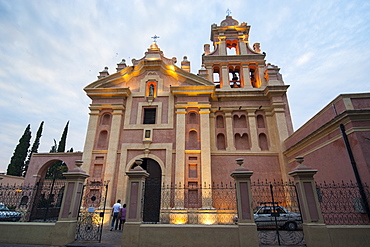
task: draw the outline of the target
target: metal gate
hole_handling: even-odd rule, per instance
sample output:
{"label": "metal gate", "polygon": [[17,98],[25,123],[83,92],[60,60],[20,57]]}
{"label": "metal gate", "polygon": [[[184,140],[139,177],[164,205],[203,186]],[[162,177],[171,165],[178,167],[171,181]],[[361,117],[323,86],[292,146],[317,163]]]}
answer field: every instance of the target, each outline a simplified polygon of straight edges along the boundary
{"label": "metal gate", "polygon": [[108,184],[96,183],[92,183],[90,184],[84,185],[83,194],[79,211],[75,239],[77,241],[96,241],[100,242],[102,234],[106,204],[106,200],[108,188]]}
{"label": "metal gate", "polygon": [[[38,222],[57,222],[62,202],[65,185],[65,180],[55,179],[50,180],[41,180],[35,184],[34,191],[33,196],[31,203],[31,209],[29,213],[29,221]],[[28,201],[28,197],[22,197],[22,200],[25,199]]]}
{"label": "metal gate", "polygon": [[295,185],[291,182],[272,182],[274,183],[262,182],[252,183],[252,194],[253,200],[254,218],[257,225],[259,240],[260,244],[265,245],[305,245],[302,227],[302,220],[299,202]]}

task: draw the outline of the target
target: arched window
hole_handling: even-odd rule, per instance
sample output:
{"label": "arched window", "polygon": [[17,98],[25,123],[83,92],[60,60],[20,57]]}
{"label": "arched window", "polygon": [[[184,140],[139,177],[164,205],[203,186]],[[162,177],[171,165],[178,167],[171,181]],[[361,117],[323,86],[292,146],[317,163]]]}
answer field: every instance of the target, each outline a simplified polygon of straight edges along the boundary
{"label": "arched window", "polygon": [[223,116],[219,115],[216,117],[216,128],[224,128],[224,121]]}
{"label": "arched window", "polygon": [[217,149],[220,150],[226,150],[225,137],[223,134],[218,134],[217,137]]}
{"label": "arched window", "polygon": [[238,133],[236,134],[235,135],[235,148],[238,150],[249,150],[250,148],[248,134],[244,133],[245,134],[241,135]]}
{"label": "arched window", "polygon": [[268,145],[267,136],[263,133],[262,132],[259,136],[259,147],[260,147],[262,151],[264,151],[268,150]]}
{"label": "arched window", "polygon": [[111,122],[111,117],[109,113],[107,113],[103,115],[102,118],[102,125],[109,125]]}
{"label": "arched window", "polygon": [[264,119],[262,115],[258,115],[257,118],[257,127],[260,128],[265,128],[265,123]]}
{"label": "arched window", "polygon": [[108,132],[105,130],[104,130],[100,132],[98,140],[97,148],[102,150],[106,150],[108,145]]}

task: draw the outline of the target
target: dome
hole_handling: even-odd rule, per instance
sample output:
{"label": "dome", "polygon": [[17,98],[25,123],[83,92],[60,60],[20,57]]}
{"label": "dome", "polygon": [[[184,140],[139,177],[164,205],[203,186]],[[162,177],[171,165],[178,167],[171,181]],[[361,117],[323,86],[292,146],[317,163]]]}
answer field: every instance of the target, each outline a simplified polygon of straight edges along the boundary
{"label": "dome", "polygon": [[220,26],[235,26],[239,25],[239,22],[236,20],[231,17],[233,16],[226,16],[226,19],[221,22]]}

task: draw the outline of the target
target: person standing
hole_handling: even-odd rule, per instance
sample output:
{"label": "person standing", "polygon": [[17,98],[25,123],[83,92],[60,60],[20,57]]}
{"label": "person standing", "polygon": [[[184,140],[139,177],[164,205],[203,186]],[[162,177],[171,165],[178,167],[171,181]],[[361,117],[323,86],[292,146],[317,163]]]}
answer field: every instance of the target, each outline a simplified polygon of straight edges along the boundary
{"label": "person standing", "polygon": [[121,200],[120,199],[116,201],[118,202],[114,204],[112,208],[112,213],[113,219],[112,217],[111,227],[110,231],[112,231],[115,226],[115,230],[117,230],[119,222],[119,220],[118,215],[122,206],[121,204]]}
{"label": "person standing", "polygon": [[123,204],[123,206],[120,210],[119,216],[120,220],[119,226],[119,230],[123,229],[126,218],[126,204]]}

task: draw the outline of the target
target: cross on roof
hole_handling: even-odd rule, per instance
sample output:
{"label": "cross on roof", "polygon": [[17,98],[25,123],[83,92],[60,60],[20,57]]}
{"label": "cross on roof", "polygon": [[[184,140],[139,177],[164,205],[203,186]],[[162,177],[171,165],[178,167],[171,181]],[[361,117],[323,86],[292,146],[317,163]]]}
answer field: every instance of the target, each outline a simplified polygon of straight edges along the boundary
{"label": "cross on roof", "polygon": [[157,42],[157,39],[160,38],[159,36],[155,35],[152,37],[151,37],[153,40],[153,42]]}
{"label": "cross on roof", "polygon": [[230,16],[231,12],[232,13],[230,9],[227,9],[226,14],[227,12],[227,16]]}

